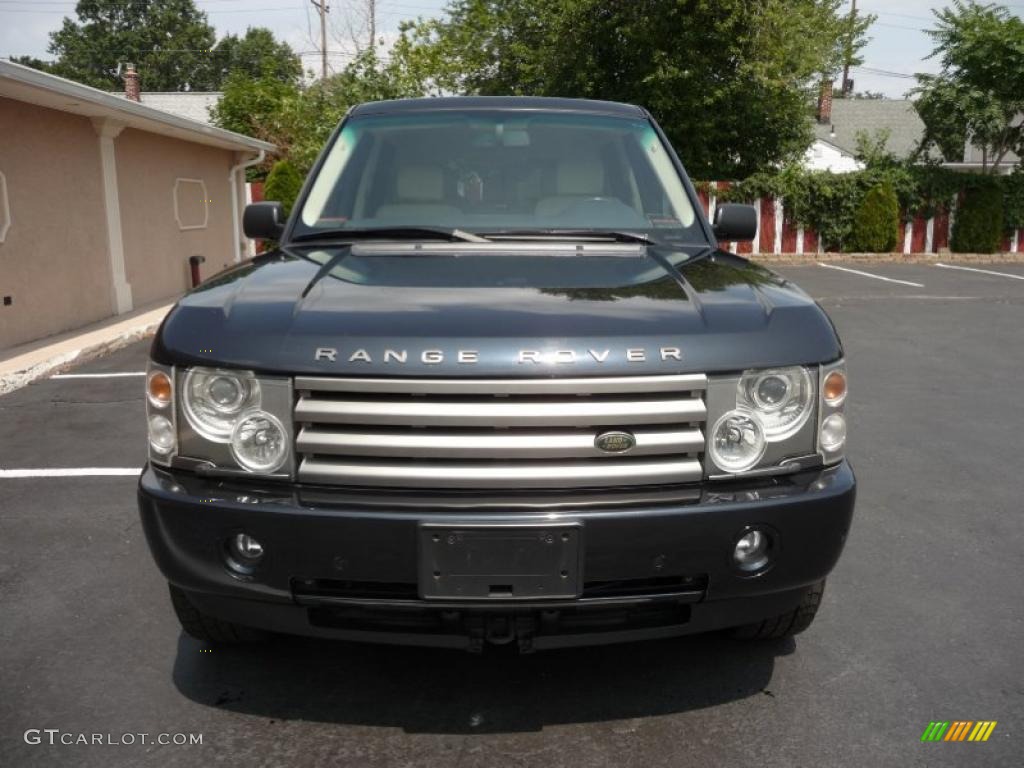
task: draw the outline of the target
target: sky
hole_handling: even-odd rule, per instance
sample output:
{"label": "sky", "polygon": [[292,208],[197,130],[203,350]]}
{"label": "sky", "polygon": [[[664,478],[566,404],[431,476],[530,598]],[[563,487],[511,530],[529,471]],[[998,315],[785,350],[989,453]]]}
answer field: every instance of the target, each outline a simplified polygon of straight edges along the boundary
{"label": "sky", "polygon": [[[929,0],[857,0],[858,10],[878,15],[878,19],[869,32],[871,40],[862,53],[864,64],[852,72],[856,91],[880,92],[890,98],[900,98],[916,84],[911,75],[917,72],[935,72],[938,66],[934,59],[925,59],[933,47],[925,31],[933,24],[931,9],[944,4]],[[219,36],[230,33],[244,33],[248,26],[266,26],[302,54],[306,68],[320,70],[318,14],[310,0],[197,0],[197,5],[207,13]],[[0,58],[27,54],[47,59],[48,33],[59,27],[64,15],[73,15],[75,0],[0,0]],[[366,6],[366,0],[329,0],[329,62],[334,68],[341,69],[351,56],[353,31],[358,35],[365,30],[365,22],[358,11]],[[440,15],[446,0],[377,0],[378,34],[392,40],[402,19]],[[1024,15],[1024,0],[1008,0],[1002,3],[1017,15]]]}

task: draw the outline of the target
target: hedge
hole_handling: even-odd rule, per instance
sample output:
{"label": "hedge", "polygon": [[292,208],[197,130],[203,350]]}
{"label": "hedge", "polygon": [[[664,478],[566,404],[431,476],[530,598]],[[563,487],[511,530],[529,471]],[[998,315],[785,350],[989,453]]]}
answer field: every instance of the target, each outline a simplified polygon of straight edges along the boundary
{"label": "hedge", "polygon": [[854,226],[857,215],[869,191],[885,184],[894,191],[900,209],[909,217],[918,215],[929,217],[944,209],[961,193],[966,198],[981,190],[993,190],[989,193],[1001,198],[1000,233],[1024,228],[1024,171],[1020,168],[1008,176],[957,173],[939,166],[898,163],[844,174],[808,170],[795,166],[755,174],[719,192],[719,199],[724,202],[751,202],[762,197],[775,197],[784,200],[787,217],[798,225],[819,232],[827,251],[855,250]]}
{"label": "hedge", "polygon": [[951,251],[958,252],[991,253],[1000,250],[1003,231],[1003,196],[1000,190],[993,186],[968,191],[957,213],[952,232],[950,243]]}

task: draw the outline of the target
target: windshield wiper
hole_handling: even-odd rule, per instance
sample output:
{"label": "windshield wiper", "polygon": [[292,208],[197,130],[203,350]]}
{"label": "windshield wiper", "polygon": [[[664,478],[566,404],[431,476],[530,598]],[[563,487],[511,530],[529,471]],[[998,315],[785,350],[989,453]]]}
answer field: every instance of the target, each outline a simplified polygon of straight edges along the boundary
{"label": "windshield wiper", "polygon": [[554,228],[554,229],[520,230],[509,230],[481,233],[492,239],[512,240],[519,239],[567,239],[598,242],[609,241],[624,243],[638,243],[646,245],[659,245],[659,242],[642,233],[614,230]]}
{"label": "windshield wiper", "polygon": [[305,299],[314,286],[344,260],[348,257],[351,252],[351,246],[346,246],[339,249],[328,259],[323,263],[301,293],[301,298]]}
{"label": "windshield wiper", "polygon": [[442,238],[447,240],[480,243],[489,242],[486,238],[460,229],[428,226],[395,226],[391,227],[357,228],[349,229],[336,229],[311,232],[293,237],[290,242],[330,241],[368,239],[376,238],[396,240],[434,238]]}

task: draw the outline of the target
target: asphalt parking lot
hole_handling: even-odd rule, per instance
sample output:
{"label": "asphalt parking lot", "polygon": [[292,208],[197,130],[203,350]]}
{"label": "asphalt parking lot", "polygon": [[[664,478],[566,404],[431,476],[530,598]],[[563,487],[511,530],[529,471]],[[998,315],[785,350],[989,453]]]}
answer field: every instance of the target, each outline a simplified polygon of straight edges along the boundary
{"label": "asphalt parking lot", "polygon": [[[0,765],[112,765],[593,766],[846,766],[1019,765],[1024,738],[1024,601],[1019,583],[1024,546],[1021,383],[1024,370],[1024,264],[949,270],[939,266],[882,265],[781,268],[828,309],[845,341],[851,384],[851,460],[861,482],[853,531],[813,628],[793,641],[750,645],[715,636],[522,656],[379,647],[285,638],[263,646],[213,650],[181,634],[140,529],[133,490],[145,449],[141,376],[146,360],[143,343],[70,371],[81,378],[51,378],[0,398]],[[25,730],[49,728],[75,734],[202,733],[202,745],[26,745]],[[920,743],[923,730],[931,720],[998,720],[987,743]],[[84,469],[84,477],[51,471]]]}

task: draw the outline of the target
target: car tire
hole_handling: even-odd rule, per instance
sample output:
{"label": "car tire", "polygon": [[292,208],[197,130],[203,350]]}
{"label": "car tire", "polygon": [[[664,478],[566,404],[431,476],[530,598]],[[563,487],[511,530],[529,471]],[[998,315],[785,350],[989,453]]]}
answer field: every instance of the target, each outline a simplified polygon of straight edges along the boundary
{"label": "car tire", "polygon": [[185,633],[198,640],[212,644],[224,645],[257,642],[265,639],[267,635],[262,631],[228,622],[203,614],[192,603],[184,591],[173,585],[169,585],[171,600],[176,615]]}
{"label": "car tire", "polygon": [[797,607],[792,611],[754,623],[734,628],[733,637],[746,640],[771,640],[791,637],[804,631],[812,624],[821,602],[826,582],[822,580],[808,588]]}

